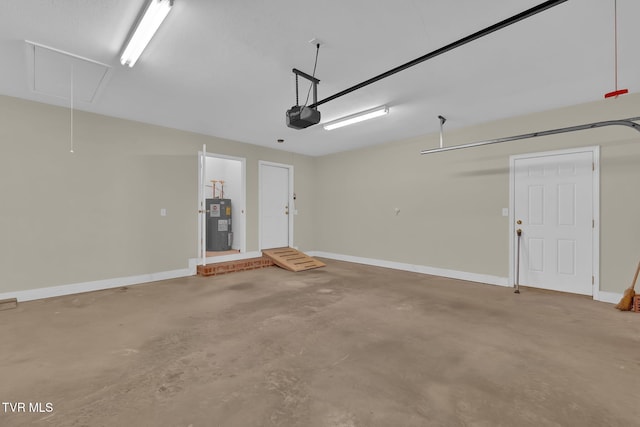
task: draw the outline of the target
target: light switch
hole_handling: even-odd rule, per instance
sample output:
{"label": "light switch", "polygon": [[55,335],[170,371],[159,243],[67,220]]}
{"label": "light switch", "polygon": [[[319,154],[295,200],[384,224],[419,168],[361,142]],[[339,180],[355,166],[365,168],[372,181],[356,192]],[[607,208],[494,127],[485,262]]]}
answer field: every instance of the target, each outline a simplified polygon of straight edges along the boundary
{"label": "light switch", "polygon": [[502,216],[504,217],[508,217],[509,215],[509,208],[502,208]]}
{"label": "light switch", "polygon": [[166,208],[161,208],[160,213],[161,216],[167,216],[167,212]]}

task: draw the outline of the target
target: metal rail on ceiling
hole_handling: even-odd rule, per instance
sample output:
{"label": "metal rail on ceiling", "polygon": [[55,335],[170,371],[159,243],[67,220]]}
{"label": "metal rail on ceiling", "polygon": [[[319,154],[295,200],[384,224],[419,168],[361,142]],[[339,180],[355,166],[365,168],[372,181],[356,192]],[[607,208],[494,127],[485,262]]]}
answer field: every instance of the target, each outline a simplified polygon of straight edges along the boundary
{"label": "metal rail on ceiling", "polygon": [[551,135],[597,128],[608,126],[624,126],[631,127],[640,133],[640,125],[634,121],[640,121],[640,117],[634,117],[632,118],[597,122],[586,124],[562,128],[536,132],[514,136],[481,141],[477,142],[452,146],[422,150],[419,154],[430,154],[469,148],[512,141]]}
{"label": "metal rail on ceiling", "polygon": [[569,0],[549,0],[522,12],[451,43],[415,59],[369,79],[335,94],[309,105],[309,108],[315,108],[325,103],[347,94],[385,78],[430,59],[452,50],[480,38],[544,11]]}

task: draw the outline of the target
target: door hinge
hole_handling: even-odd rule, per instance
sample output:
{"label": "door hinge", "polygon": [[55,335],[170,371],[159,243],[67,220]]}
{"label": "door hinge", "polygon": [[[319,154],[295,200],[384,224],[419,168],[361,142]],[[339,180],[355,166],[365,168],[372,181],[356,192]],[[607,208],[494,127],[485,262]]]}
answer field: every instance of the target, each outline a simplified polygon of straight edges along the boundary
{"label": "door hinge", "polygon": [[592,285],[596,284],[595,283],[595,279],[593,275],[592,276]]}
{"label": "door hinge", "polygon": [[596,163],[592,162],[592,171],[595,171],[595,164]]}
{"label": "door hinge", "polygon": [[592,228],[595,228],[595,221],[596,220],[592,219]]}

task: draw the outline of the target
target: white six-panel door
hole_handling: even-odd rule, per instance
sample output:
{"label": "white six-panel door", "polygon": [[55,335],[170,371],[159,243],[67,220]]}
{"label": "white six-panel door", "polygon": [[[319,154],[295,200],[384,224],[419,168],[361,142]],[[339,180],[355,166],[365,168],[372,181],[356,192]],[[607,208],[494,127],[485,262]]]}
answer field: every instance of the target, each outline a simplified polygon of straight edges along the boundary
{"label": "white six-panel door", "polygon": [[514,156],[512,160],[514,211],[514,231],[521,228],[520,280],[521,285],[587,295],[593,295],[594,207],[594,151],[534,154],[527,156]]}

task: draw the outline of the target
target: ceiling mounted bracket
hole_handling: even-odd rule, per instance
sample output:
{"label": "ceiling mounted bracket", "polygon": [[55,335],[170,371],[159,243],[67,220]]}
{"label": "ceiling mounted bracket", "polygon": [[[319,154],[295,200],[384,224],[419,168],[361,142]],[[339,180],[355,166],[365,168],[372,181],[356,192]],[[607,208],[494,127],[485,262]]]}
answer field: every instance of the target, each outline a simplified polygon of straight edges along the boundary
{"label": "ceiling mounted bracket", "polygon": [[564,133],[591,129],[608,126],[624,126],[631,127],[640,133],[640,125],[635,121],[640,121],[640,117],[634,117],[634,118],[615,120],[597,122],[581,125],[562,128],[536,132],[514,136],[494,139],[459,145],[422,150],[419,154],[431,154],[441,152],[450,151],[506,142]]}
{"label": "ceiling mounted bracket", "polygon": [[440,148],[443,148],[443,126],[447,119],[441,115],[438,116],[438,117],[440,121]]}
{"label": "ceiling mounted bracket", "polygon": [[315,105],[317,102],[317,86],[320,82],[320,80],[310,75],[295,68],[293,68],[292,71],[296,76],[296,93],[298,93],[298,81],[297,77],[299,76],[304,78],[308,80],[312,83],[313,99],[313,104],[309,107],[316,109]]}

